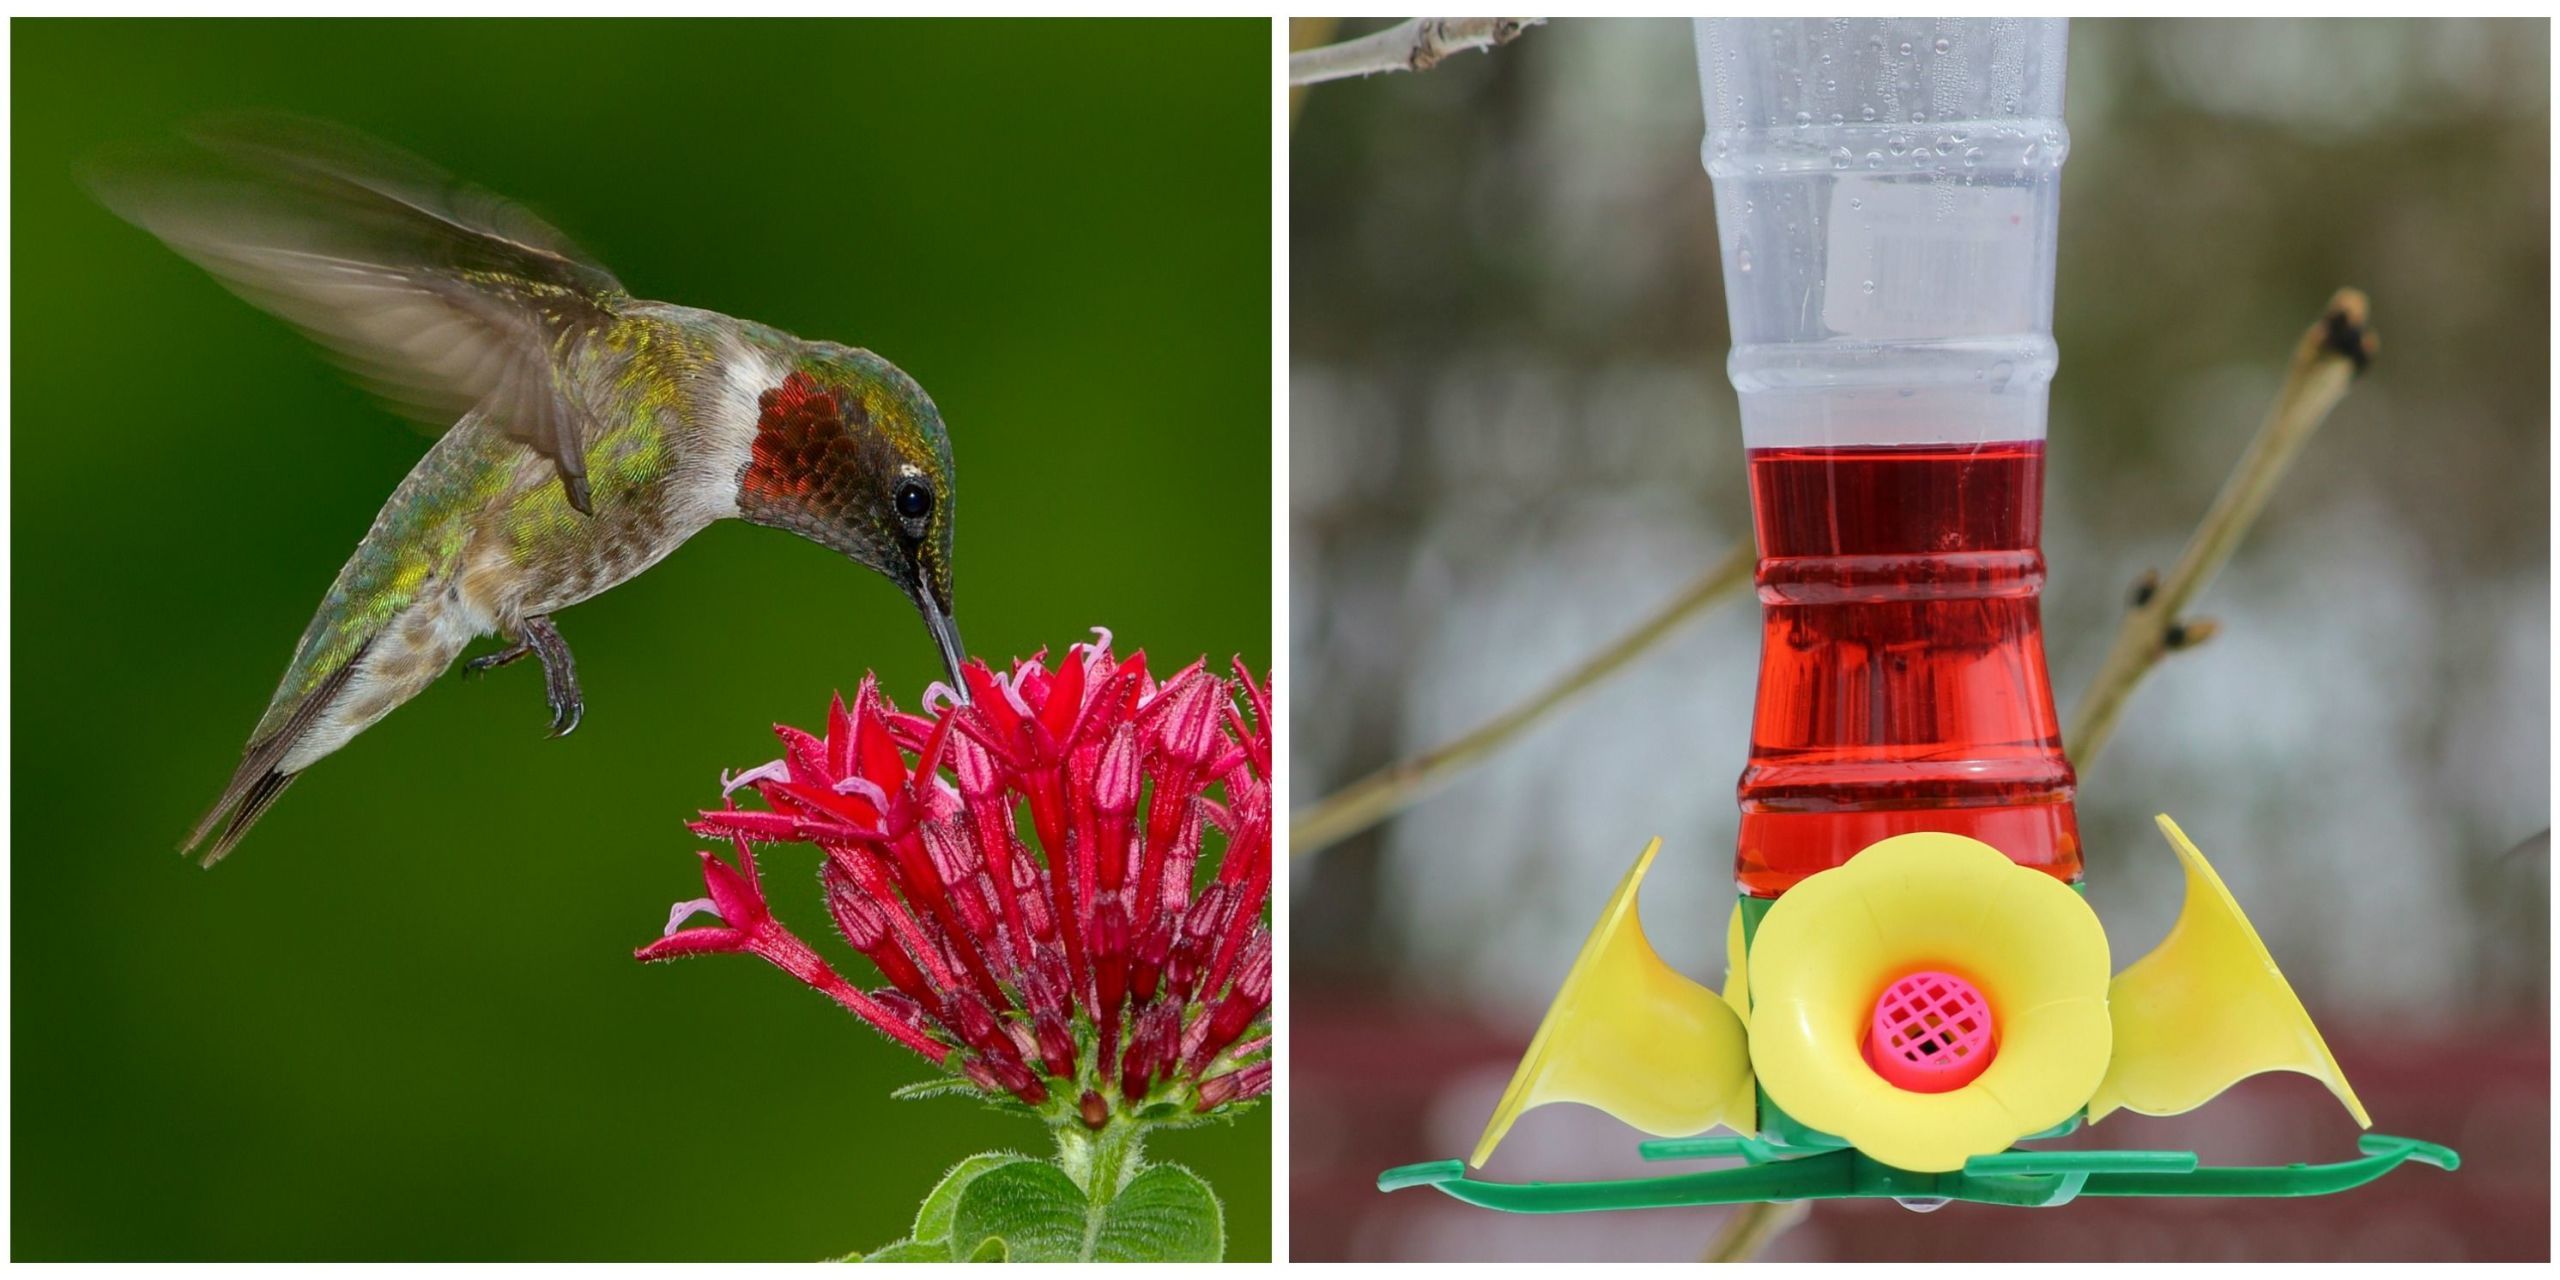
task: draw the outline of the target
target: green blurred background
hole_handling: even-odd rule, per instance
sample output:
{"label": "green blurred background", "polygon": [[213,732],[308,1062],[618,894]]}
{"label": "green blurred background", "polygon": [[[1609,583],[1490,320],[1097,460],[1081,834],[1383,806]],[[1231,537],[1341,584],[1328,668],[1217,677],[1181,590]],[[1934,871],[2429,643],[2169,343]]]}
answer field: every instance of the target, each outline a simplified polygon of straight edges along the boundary
{"label": "green blurred background", "polygon": [[[17,1258],[816,1258],[893,1240],[941,1169],[976,1149],[1042,1145],[1037,1126],[962,1101],[890,1102],[885,1093],[928,1070],[778,974],[743,958],[644,968],[629,956],[699,884],[681,819],[717,798],[717,772],[772,757],[771,722],[809,723],[868,667],[910,692],[937,674],[927,635],[889,584],[782,533],[725,523],[633,583],[564,615],[591,705],[580,733],[547,742],[538,671],[446,680],[312,773],[228,863],[207,874],[171,851],[224,780],[312,608],[424,441],[337,378],[301,341],[81,194],[72,167],[99,147],[164,138],[196,113],[256,105],[350,123],[531,205],[613,268],[635,292],[877,349],[921,380],[950,422],[959,470],[958,617],[981,655],[1066,645],[1100,622],[1161,658],[1269,659],[1269,27],[1258,21],[1181,23],[14,22],[14,298],[13,1256]],[[1168,1135],[1155,1152],[1201,1171],[1226,1199],[1231,1259],[1268,1257],[1270,1125],[1259,1110],[1240,1126]],[[778,909],[822,935],[806,850],[767,858]]]}

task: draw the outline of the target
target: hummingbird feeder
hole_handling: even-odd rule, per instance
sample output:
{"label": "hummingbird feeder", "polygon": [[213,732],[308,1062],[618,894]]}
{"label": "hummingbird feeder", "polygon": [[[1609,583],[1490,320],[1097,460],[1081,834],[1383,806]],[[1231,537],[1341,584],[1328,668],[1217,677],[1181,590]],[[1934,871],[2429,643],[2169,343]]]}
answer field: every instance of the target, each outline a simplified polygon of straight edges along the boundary
{"label": "hummingbird feeder", "polygon": [[2105,932],[2081,892],[2082,846],[2042,648],[2040,522],[2060,167],[2064,160],[2065,20],[1699,19],[1697,49],[1752,498],[1764,633],[1722,992],[1692,982],[1663,963],[1643,937],[1636,897],[1660,842],[1642,852],[1589,937],[1468,1163],[1481,1166],[1521,1112],[1552,1101],[1582,1101],[1652,1134],[1647,1160],[1740,1159],[1741,1164],[1647,1178],[1568,1183],[1478,1181],[1455,1159],[1388,1170],[1381,1189],[1429,1186],[1474,1205],[1530,1213],[1851,1197],[2049,1207],[2083,1196],[2306,1196],[2349,1190],[2412,1160],[2454,1169],[2456,1153],[2430,1142],[2366,1133],[2358,1160],[2273,1167],[2203,1167],[2192,1151],[2035,1149],[2122,1109],[2157,1116],[2192,1111],[2248,1075],[2291,1070],[2322,1080],[2361,1128],[2371,1120],[2259,937],[2201,852],[2165,815],[2157,823],[2186,872],[2185,908],[2160,947],[2112,976]]}

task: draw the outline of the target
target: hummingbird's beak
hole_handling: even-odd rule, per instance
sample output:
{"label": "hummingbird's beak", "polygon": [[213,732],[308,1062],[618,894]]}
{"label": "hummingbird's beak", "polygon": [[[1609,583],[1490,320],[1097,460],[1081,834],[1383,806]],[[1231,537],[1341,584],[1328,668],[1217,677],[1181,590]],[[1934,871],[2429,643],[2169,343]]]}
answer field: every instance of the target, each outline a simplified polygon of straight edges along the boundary
{"label": "hummingbird's beak", "polygon": [[914,593],[915,601],[940,652],[955,696],[965,703],[968,698],[968,687],[961,674],[961,668],[967,654],[954,618],[933,596],[929,588],[919,586]]}

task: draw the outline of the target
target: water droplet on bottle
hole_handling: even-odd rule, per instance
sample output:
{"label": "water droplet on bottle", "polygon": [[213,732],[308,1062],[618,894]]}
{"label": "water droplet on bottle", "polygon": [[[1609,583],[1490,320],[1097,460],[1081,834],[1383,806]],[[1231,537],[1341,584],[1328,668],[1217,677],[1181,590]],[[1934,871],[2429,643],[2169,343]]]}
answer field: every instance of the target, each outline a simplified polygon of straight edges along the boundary
{"label": "water droplet on bottle", "polygon": [[1836,169],[1848,169],[1854,161],[1853,153],[1847,147],[1837,147],[1831,153],[1832,166]]}
{"label": "water droplet on bottle", "polygon": [[[1880,152],[1870,151],[1865,158],[1866,166],[1871,169],[1880,167],[1884,158]],[[1859,202],[1853,201],[1853,208],[1858,206]]]}
{"label": "water droplet on bottle", "polygon": [[[1853,211],[1858,210],[1863,208],[1863,202],[1862,198],[1852,197],[1848,205]],[[1877,158],[1875,153],[1870,153],[1870,160],[1871,164]]]}
{"label": "water droplet on bottle", "polygon": [[1871,104],[1861,107],[1861,120],[1866,121],[1872,121],[1876,119],[1877,111]]}
{"label": "water droplet on bottle", "polygon": [[1951,154],[1954,146],[1954,141],[1950,136],[1940,135],[1933,144],[1933,149],[1937,155],[1944,156]]}
{"label": "water droplet on bottle", "polygon": [[1913,46],[1911,42],[1905,41],[1899,44],[1898,49],[1899,53],[1904,56],[1908,56],[1912,54],[1913,50]]}
{"label": "water droplet on bottle", "polygon": [[1861,287],[1862,294],[1871,295],[1875,293],[1877,288],[1876,282],[1872,280],[1867,280],[1862,282]]}
{"label": "water droplet on bottle", "polygon": [[1813,117],[1809,111],[1797,111],[1794,118],[1795,124],[1801,127],[1808,126],[1812,123]]}
{"label": "water droplet on bottle", "polygon": [[1965,149],[1960,160],[1966,167],[1972,167],[1978,164],[1985,156],[1983,149],[1975,147]]}
{"label": "water droplet on bottle", "polygon": [[1940,54],[1947,53],[1951,46],[1950,39],[1941,36],[1933,42],[1933,50]]}
{"label": "water droplet on bottle", "polygon": [[1749,274],[1753,269],[1754,261],[1753,256],[1749,250],[1745,249],[1738,252],[1737,257],[1737,268],[1740,274]]}
{"label": "water droplet on bottle", "polygon": [[1887,149],[1892,155],[1899,157],[1907,153],[1908,146],[1900,137],[1889,140]]}

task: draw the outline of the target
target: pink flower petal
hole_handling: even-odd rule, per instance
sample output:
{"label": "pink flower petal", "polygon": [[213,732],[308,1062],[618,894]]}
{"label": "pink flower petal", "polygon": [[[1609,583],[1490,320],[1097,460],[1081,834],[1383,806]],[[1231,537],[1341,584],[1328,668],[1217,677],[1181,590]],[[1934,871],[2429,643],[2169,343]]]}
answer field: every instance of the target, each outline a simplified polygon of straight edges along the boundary
{"label": "pink flower petal", "polygon": [[661,937],[674,935],[693,915],[708,913],[717,918],[717,906],[711,898],[703,897],[674,903]]}
{"label": "pink flower petal", "polygon": [[784,760],[778,758],[765,764],[754,767],[734,776],[723,770],[721,776],[721,794],[725,800],[739,789],[763,781],[788,781],[790,775],[788,765]]}

